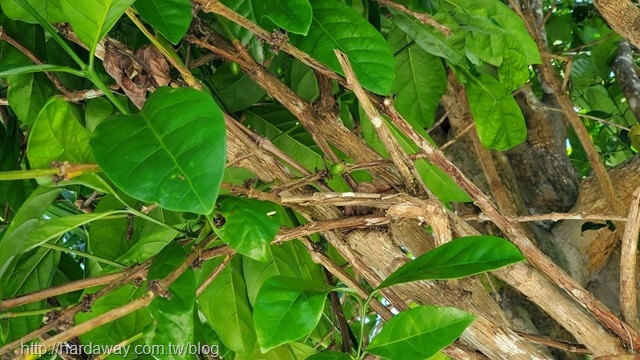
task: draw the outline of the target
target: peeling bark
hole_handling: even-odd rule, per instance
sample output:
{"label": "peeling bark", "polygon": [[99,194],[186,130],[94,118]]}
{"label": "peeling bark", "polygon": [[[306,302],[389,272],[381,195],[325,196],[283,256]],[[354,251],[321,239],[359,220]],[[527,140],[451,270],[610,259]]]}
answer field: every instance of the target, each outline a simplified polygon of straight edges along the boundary
{"label": "peeling bark", "polygon": [[613,64],[613,71],[623,93],[627,101],[630,108],[637,120],[640,120],[640,78],[637,73],[633,61],[633,56],[631,47],[628,41],[623,40],[619,44],[618,52]]}

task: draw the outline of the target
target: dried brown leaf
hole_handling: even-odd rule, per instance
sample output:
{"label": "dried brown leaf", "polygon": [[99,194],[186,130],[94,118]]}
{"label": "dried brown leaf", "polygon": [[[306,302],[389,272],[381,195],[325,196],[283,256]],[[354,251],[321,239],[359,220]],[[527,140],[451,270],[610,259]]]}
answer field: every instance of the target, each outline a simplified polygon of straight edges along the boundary
{"label": "dried brown leaf", "polygon": [[149,84],[155,87],[165,86],[169,84],[171,79],[169,73],[170,68],[168,63],[163,55],[156,47],[151,44],[143,45],[136,53],[136,55],[143,63],[147,64],[150,77]]}
{"label": "dried brown leaf", "polygon": [[142,66],[127,49],[120,46],[116,43],[108,42],[105,45],[105,55],[103,61],[103,65],[106,71],[116,82],[137,107],[141,109],[146,99],[147,85],[146,75]]}

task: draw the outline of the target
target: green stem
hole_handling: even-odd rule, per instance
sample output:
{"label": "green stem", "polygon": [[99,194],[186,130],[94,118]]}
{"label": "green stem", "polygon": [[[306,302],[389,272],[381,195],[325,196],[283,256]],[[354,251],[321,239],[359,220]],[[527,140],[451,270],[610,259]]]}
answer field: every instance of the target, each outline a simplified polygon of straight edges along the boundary
{"label": "green stem", "polygon": [[152,217],[137,210],[132,207],[128,206],[126,203],[122,203],[127,207],[127,212],[151,222],[184,235],[187,235],[187,232],[181,229],[175,227],[171,225],[165,223]]}
{"label": "green stem", "polygon": [[95,255],[86,253],[81,251],[70,249],[66,247],[53,244],[49,243],[44,243],[39,246],[50,249],[68,253],[80,256],[89,259],[102,263],[109,265],[114,266],[121,269],[125,269],[127,267],[125,266],[107,259],[105,259]]}
{"label": "green stem", "polygon": [[0,172],[0,181],[11,180],[19,180],[32,179],[40,177],[59,175],[60,173],[59,168],[51,168],[47,169],[23,170],[12,171]]}
{"label": "green stem", "polygon": [[68,54],[80,67],[84,69],[86,65],[73,50],[65,40],[60,36],[55,28],[50,24],[25,0],[15,0],[27,13],[36,19],[39,23],[51,36]]}
{"label": "green stem", "polygon": [[65,307],[61,306],[57,306],[59,307],[54,307],[43,309],[34,310],[28,311],[14,312],[10,312],[0,313],[0,319],[10,318],[23,317],[29,316],[40,315],[48,313],[52,311],[59,310],[61,310]]}
{"label": "green stem", "polygon": [[119,101],[103,81],[99,77],[91,65],[83,71],[84,76],[97,86],[119,111],[123,114],[128,115],[129,111],[127,107]]}

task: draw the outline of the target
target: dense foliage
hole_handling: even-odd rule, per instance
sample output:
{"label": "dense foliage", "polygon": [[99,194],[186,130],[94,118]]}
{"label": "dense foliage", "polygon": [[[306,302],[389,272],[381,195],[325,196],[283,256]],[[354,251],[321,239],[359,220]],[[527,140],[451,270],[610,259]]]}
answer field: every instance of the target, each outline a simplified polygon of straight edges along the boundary
{"label": "dense foliage", "polygon": [[[471,358],[541,358],[558,354],[532,345],[531,328],[512,326],[494,298],[518,291],[547,313],[564,335],[544,345],[596,355],[612,355],[637,346],[634,322],[625,311],[626,325],[586,290],[571,257],[546,250],[544,239],[552,234],[546,213],[572,209],[580,181],[594,169],[608,201],[604,166],[615,167],[630,159],[640,143],[634,112],[639,100],[630,96],[618,74],[635,68],[631,62],[614,67],[624,49],[632,50],[587,1],[392,0],[0,0],[0,101],[0,202],[3,206],[0,259],[0,355],[30,358],[48,350],[51,358],[70,358],[59,345],[111,346],[97,352],[110,358],[359,359],[376,356],[383,359]],[[597,210],[613,215],[589,219],[579,212],[580,231],[623,232],[622,212],[630,199]],[[492,221],[493,228],[458,216],[469,211]],[[124,355],[122,347],[157,346],[155,351]],[[519,307],[545,336],[531,304]],[[527,227],[513,220],[518,215],[534,215],[539,222]],[[584,278],[594,277],[607,263],[609,252]],[[542,248],[570,274],[564,272],[538,249]],[[511,173],[497,164],[509,157]],[[512,206],[505,192],[522,198]],[[520,188],[506,181],[507,173],[515,177]],[[552,155],[529,159],[542,149]],[[182,345],[186,352],[167,354]]]}

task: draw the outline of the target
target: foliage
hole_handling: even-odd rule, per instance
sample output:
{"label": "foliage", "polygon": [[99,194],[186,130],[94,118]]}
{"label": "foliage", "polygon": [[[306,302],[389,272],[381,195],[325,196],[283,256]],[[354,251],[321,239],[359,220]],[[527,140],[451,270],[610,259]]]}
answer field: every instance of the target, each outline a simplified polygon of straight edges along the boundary
{"label": "foliage", "polygon": [[[0,344],[6,345],[38,329],[49,310],[66,311],[79,324],[97,320],[99,326],[78,335],[81,343],[104,344],[187,345],[202,342],[216,347],[221,357],[240,359],[363,359],[368,353],[386,359],[426,359],[437,354],[459,338],[477,316],[456,308],[421,304],[384,320],[373,303],[390,304],[383,291],[404,283],[456,279],[487,272],[525,260],[518,248],[506,239],[490,235],[458,237],[423,254],[408,254],[406,263],[379,283],[351,281],[359,271],[335,239],[345,220],[359,221],[347,229],[379,226],[367,220],[388,210],[382,199],[376,208],[342,203],[325,211],[331,216],[318,221],[305,206],[317,199],[286,203],[283,198],[326,192],[342,193],[327,198],[354,197],[353,191],[374,197],[402,184],[379,185],[396,175],[375,170],[398,161],[388,147],[393,142],[414,171],[410,184],[423,184],[446,208],[476,199],[452,172],[418,156],[426,150],[409,136],[411,130],[429,144],[435,143],[427,131],[436,124],[440,100],[452,83],[461,84],[479,141],[487,150],[508,151],[527,141],[527,123],[513,93],[527,84],[542,92],[530,69],[544,60],[519,16],[500,1],[400,1],[407,9],[367,0],[226,0],[218,2],[175,0],[0,0],[0,74],[4,87],[1,91],[9,106],[0,112],[0,202],[5,208],[0,243],[0,294],[5,301],[76,281],[116,274],[115,280],[78,288],[8,309],[0,306]],[[546,22],[549,43],[560,52],[601,42],[573,59],[570,96],[580,113],[628,127],[636,122],[608,68],[618,37],[595,15],[574,22],[578,6],[562,0]],[[638,129],[622,130],[589,120],[586,125],[609,166],[623,162],[638,146]],[[346,53],[359,83],[371,99],[394,100],[396,110],[407,122],[410,132],[389,115],[368,119],[333,50]],[[336,134],[350,131],[361,147],[352,147],[316,130],[296,109],[313,109],[319,121],[332,121]],[[591,168],[576,135],[569,134],[570,156],[584,176]],[[425,13],[452,32],[451,36],[411,15],[412,10]],[[421,215],[409,219],[434,236],[439,236],[431,218]],[[144,60],[135,50],[150,43],[160,55]],[[200,42],[218,36],[220,45],[213,56]],[[196,359],[195,354],[152,355],[156,358]],[[143,106],[126,96],[141,90]],[[242,19],[260,28],[246,29]],[[160,77],[171,79],[169,84],[157,84]],[[401,191],[415,195],[418,187]],[[330,277],[315,261],[334,273]],[[261,156],[264,148],[274,157]]]}

